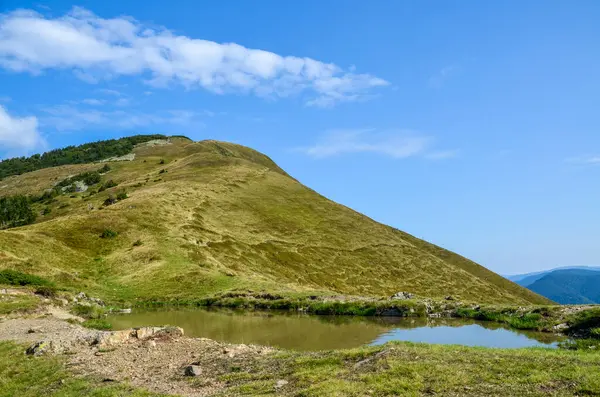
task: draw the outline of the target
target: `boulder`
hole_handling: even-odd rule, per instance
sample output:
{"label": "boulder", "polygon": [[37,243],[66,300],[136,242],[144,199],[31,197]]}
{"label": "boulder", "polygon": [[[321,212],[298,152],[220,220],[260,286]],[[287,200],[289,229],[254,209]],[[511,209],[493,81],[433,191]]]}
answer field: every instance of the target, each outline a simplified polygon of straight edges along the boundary
{"label": "boulder", "polygon": [[202,374],[202,370],[200,366],[196,365],[190,365],[186,367],[185,366],[184,374],[185,376],[196,377],[201,375]]}
{"label": "boulder", "polygon": [[142,340],[151,338],[164,337],[168,337],[175,338],[180,337],[184,335],[184,330],[179,327],[170,326],[166,327],[144,327],[135,329],[135,335],[138,339]]}
{"label": "boulder", "polygon": [[412,299],[414,296],[414,294],[407,292],[400,291],[402,292],[398,292],[391,296],[390,299],[395,300],[405,300]]}
{"label": "boulder", "polygon": [[132,338],[133,334],[132,330],[125,330],[121,331],[114,331],[100,332],[97,337],[94,344],[98,345],[101,348],[109,347],[118,345],[122,344],[126,342]]}
{"label": "boulder", "polygon": [[51,343],[49,342],[44,341],[40,341],[35,343],[26,349],[26,354],[28,355],[39,356],[44,354],[50,350],[51,348]]}
{"label": "boulder", "polygon": [[283,387],[289,383],[287,380],[278,380],[275,385],[275,389],[279,389]]}

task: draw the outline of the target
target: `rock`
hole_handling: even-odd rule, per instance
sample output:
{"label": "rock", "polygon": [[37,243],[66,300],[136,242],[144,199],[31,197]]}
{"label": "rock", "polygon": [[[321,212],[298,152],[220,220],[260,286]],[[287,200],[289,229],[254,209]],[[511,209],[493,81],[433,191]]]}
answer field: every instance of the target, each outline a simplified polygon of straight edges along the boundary
{"label": "rock", "polygon": [[412,299],[414,296],[414,294],[408,292],[404,292],[400,291],[402,292],[398,292],[390,297],[390,299],[395,300],[405,300]]}
{"label": "rock", "polygon": [[28,329],[27,333],[30,334],[35,333],[39,333],[43,332],[42,328],[40,327],[32,327]]}
{"label": "rock", "polygon": [[179,327],[170,326],[166,327],[144,327],[135,329],[135,334],[138,339],[142,340],[150,338],[161,337],[169,337],[173,338],[182,337],[184,334],[184,330]]}
{"label": "rock", "polygon": [[125,308],[127,309],[122,309],[118,311],[118,313],[123,314],[130,314],[132,313],[132,309],[130,308]]}
{"label": "rock", "polygon": [[35,343],[26,349],[26,354],[28,355],[39,356],[44,354],[49,351],[51,347],[51,342],[41,341]]}
{"label": "rock", "polygon": [[69,304],[68,300],[63,298],[59,298],[58,300],[57,298],[58,303],[62,306],[67,306]]}
{"label": "rock", "polygon": [[555,325],[553,328],[554,331],[563,331],[569,328],[569,327],[566,323],[562,323],[562,324]]}
{"label": "rock", "polygon": [[456,300],[455,299],[453,296],[449,295],[447,296],[443,299],[450,301]]}
{"label": "rock", "polygon": [[197,365],[190,365],[186,367],[184,371],[184,375],[187,376],[196,377],[201,375],[202,373],[202,368]]}
{"label": "rock", "polygon": [[78,293],[75,297],[75,298],[79,300],[83,300],[87,299],[87,297],[85,293],[83,292]]}
{"label": "rock", "polygon": [[122,331],[100,332],[97,337],[94,344],[96,344],[101,348],[114,346],[122,344],[131,339],[133,332],[132,330],[124,330]]}
{"label": "rock", "polygon": [[4,289],[0,289],[0,294],[7,294],[8,292],[6,288],[2,288]]}
{"label": "rock", "polygon": [[289,383],[287,380],[278,380],[275,385],[275,389],[279,389],[283,387]]}
{"label": "rock", "polygon": [[156,342],[153,340],[149,340],[144,342],[144,347],[149,348],[155,348],[156,346]]}
{"label": "rock", "polygon": [[156,333],[162,329],[161,327],[140,327],[142,328],[135,329],[135,334],[138,339],[143,340],[151,337]]}

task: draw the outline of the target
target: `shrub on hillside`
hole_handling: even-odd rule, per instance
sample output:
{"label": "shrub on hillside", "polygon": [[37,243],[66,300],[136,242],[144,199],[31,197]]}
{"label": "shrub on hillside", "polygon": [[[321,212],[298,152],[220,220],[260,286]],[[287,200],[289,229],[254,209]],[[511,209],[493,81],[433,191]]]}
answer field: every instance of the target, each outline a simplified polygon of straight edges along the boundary
{"label": "shrub on hillside", "polygon": [[109,239],[114,238],[118,236],[118,232],[115,231],[111,229],[106,229],[101,233],[100,237],[103,238]]}
{"label": "shrub on hillside", "polygon": [[119,200],[123,200],[128,198],[128,196],[126,192],[125,191],[121,191],[117,193],[116,199]]}
{"label": "shrub on hillside", "polygon": [[116,203],[118,201],[116,197],[112,194],[111,193],[105,201],[104,201],[103,205],[105,206],[109,206]]}
{"label": "shrub on hillside", "polygon": [[32,209],[28,198],[19,194],[18,196],[0,197],[0,229],[8,228],[26,225],[34,222],[36,218],[36,214]]}
{"label": "shrub on hillside", "polygon": [[18,286],[25,286],[29,285],[40,286],[52,286],[51,282],[41,277],[9,269],[5,269],[0,271],[0,284],[4,284]]}

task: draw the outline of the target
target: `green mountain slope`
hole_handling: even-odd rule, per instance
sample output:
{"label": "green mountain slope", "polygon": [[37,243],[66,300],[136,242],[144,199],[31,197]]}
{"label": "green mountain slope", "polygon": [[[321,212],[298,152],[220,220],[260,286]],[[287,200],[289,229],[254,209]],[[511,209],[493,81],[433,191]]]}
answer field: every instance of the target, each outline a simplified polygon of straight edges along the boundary
{"label": "green mountain slope", "polygon": [[587,304],[600,303],[600,271],[594,270],[568,269],[570,270],[557,270],[552,272],[537,280],[528,286],[529,289],[558,303],[565,304]]}
{"label": "green mountain slope", "polygon": [[[350,209],[329,200],[294,180],[266,156],[246,147],[215,141],[192,142],[182,138],[175,138],[167,145],[141,145],[134,149],[135,161],[110,162],[112,170],[101,178],[114,180],[120,185],[92,195],[88,192],[60,195],[48,204],[36,204],[36,211],[47,213],[34,224],[0,232],[0,266],[46,276],[65,286],[90,291],[108,299],[142,299],[193,298],[235,288],[261,288],[272,291],[297,292],[317,291],[359,295],[386,296],[398,291],[408,291],[427,297],[456,296],[466,300],[491,303],[549,303],[546,299],[517,285],[465,258],[390,227],[378,223]],[[0,195],[39,194],[69,176],[98,169],[98,164],[79,164],[44,169],[0,180]],[[128,198],[106,207],[101,206],[109,195],[127,191]],[[119,234],[114,238],[100,238],[107,228]]]}

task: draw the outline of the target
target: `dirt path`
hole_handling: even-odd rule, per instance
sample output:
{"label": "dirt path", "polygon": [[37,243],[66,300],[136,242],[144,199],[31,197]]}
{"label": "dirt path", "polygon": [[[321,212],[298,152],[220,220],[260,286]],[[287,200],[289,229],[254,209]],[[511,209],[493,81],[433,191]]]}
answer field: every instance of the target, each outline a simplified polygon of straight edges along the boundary
{"label": "dirt path", "polygon": [[[64,313],[55,309],[36,318],[15,318],[0,320],[0,340],[11,340],[32,345],[43,341],[45,346],[50,346],[46,353],[62,355],[65,359],[67,368],[76,375],[96,375],[107,381],[125,382],[154,392],[187,396],[206,396],[225,391],[227,384],[219,379],[220,376],[231,372],[231,368],[247,369],[252,367],[258,359],[272,353],[274,349],[259,346],[233,345],[200,338],[174,337],[158,333],[149,337],[129,337],[124,331],[109,332],[90,330],[63,320]],[[193,364],[202,374],[196,377],[185,376],[185,368]],[[107,345],[97,344],[99,339],[111,336],[118,341]]]}

